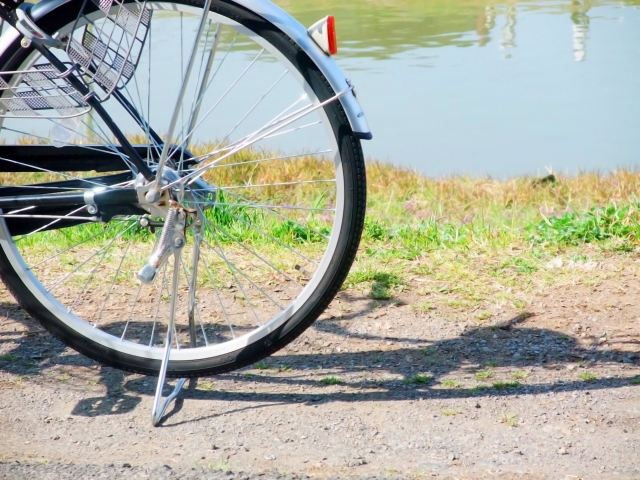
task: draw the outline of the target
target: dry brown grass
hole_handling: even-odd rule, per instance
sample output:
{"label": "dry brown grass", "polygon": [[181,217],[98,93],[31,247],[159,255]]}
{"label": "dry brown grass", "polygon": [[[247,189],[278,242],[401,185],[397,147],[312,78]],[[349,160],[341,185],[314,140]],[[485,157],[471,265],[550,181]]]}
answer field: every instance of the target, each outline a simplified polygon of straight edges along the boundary
{"label": "dry brown grass", "polygon": [[[569,211],[581,211],[611,203],[628,203],[636,200],[640,185],[640,171],[618,170],[609,173],[587,172],[575,176],[553,175],[553,180],[538,183],[534,177],[521,177],[509,180],[461,176],[429,178],[413,170],[373,160],[367,160],[367,168],[369,216],[383,219],[401,219],[403,223],[438,218],[467,223],[480,217],[489,224],[521,225]],[[308,180],[331,179],[335,177],[332,160],[312,155],[281,159],[282,153],[264,150],[248,149],[226,159],[206,174],[206,178],[213,183],[227,186],[267,184]],[[335,196],[333,184],[326,184],[326,188],[318,188],[317,184],[255,189],[251,191],[254,199],[276,198],[283,203],[320,203],[327,206],[331,205]],[[0,174],[0,182],[5,185],[53,180],[54,175],[40,174]],[[191,151],[196,155],[203,155],[220,145],[212,142],[192,146]],[[24,144],[39,143],[37,139],[25,136],[18,141]],[[141,135],[129,137],[133,144],[145,143]],[[236,190],[241,194],[247,190]]]}

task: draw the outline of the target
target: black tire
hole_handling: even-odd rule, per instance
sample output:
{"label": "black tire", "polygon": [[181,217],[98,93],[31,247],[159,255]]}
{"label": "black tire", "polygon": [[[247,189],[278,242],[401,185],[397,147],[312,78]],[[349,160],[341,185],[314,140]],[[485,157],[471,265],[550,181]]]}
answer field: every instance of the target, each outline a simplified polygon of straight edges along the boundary
{"label": "black tire", "polygon": [[[324,107],[341,151],[344,185],[345,205],[341,233],[334,256],[317,289],[300,309],[280,327],[259,340],[233,352],[205,359],[185,361],[170,361],[168,369],[168,377],[195,377],[228,372],[254,363],[281,349],[296,338],[316,320],[331,302],[345,280],[355,258],[364,224],[366,197],[365,165],[359,139],[355,137],[340,102],[335,101]],[[15,270],[5,248],[0,248],[0,277],[22,307],[45,328],[68,346],[101,363],[127,371],[149,375],[158,375],[160,362],[108,348],[87,338],[57,318],[36,297],[23,281],[20,272]],[[267,20],[230,1],[214,0],[211,10],[234,20],[256,33],[273,45],[296,66],[321,100],[331,98],[335,93],[324,76],[303,50],[281,31]],[[53,11],[38,22],[45,32],[54,32],[74,20],[81,2],[74,0]],[[16,41],[0,58],[1,71],[13,70],[22,63],[30,52]],[[196,0],[178,0],[177,3],[201,8],[204,2]]]}

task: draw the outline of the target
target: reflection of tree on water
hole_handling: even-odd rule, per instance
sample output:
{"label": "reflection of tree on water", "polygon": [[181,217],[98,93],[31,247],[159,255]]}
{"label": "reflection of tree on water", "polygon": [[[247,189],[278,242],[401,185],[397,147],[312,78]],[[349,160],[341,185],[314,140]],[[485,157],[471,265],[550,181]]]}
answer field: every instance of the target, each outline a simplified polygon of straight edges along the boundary
{"label": "reflection of tree on water", "polygon": [[[516,16],[517,10],[515,5],[508,5],[505,13],[506,21],[505,25],[502,29],[502,40],[500,46],[501,49],[509,49],[515,47],[515,42],[516,32],[515,34]],[[509,58],[511,55],[505,55],[505,58]]]}
{"label": "reflection of tree on water", "polygon": [[584,60],[586,56],[586,42],[590,19],[587,14],[590,7],[588,0],[577,0],[572,3],[573,12],[571,15],[571,19],[573,23],[573,44],[574,58],[576,62],[580,62]]}
{"label": "reflection of tree on water", "polygon": [[476,32],[479,37],[478,42],[479,46],[483,46],[487,44],[490,40],[489,32],[495,27],[495,22],[496,14],[495,10],[493,6],[486,6],[483,14],[478,15],[476,21]]}
{"label": "reflection of tree on water", "polygon": [[[540,0],[363,0],[356,1],[331,0],[274,0],[306,25],[310,25],[329,12],[336,16],[342,56],[360,57],[389,58],[396,54],[417,48],[438,48],[447,46],[468,47],[475,45],[485,46],[493,39],[498,41],[498,47],[507,53],[516,46],[516,16],[535,14],[570,16],[573,23],[573,42],[574,59],[582,62],[585,58],[585,41],[588,35],[589,21],[587,14],[590,8],[611,5],[613,0],[574,0],[555,2]],[[621,0],[621,6],[640,6],[640,0]]]}

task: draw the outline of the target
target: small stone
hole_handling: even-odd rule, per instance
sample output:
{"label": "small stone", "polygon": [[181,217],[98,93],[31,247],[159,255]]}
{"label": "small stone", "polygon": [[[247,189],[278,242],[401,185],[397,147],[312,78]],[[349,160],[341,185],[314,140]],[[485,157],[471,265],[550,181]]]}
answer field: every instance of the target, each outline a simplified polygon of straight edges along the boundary
{"label": "small stone", "polygon": [[123,463],[122,466],[124,468],[131,468],[131,464],[129,463]]}
{"label": "small stone", "polygon": [[481,405],[480,404],[476,402],[477,403],[473,406],[476,408],[481,408]]}
{"label": "small stone", "polygon": [[219,447],[213,443],[210,444],[210,449],[213,450],[217,450]]}
{"label": "small stone", "polygon": [[456,453],[452,453],[449,455],[449,459],[450,461],[454,461],[458,459],[458,457]]}
{"label": "small stone", "polygon": [[564,447],[562,447],[558,450],[558,454],[563,455],[567,455],[568,453],[567,449]]}
{"label": "small stone", "polygon": [[268,454],[264,455],[264,457],[265,459],[271,461],[276,460],[276,456],[272,454]]}

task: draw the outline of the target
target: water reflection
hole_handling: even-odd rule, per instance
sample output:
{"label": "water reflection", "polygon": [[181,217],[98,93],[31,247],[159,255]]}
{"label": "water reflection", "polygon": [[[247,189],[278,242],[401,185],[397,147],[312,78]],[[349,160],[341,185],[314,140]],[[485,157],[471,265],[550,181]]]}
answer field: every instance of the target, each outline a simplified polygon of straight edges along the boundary
{"label": "water reflection", "polygon": [[502,176],[545,173],[548,169],[573,172],[583,169],[606,170],[640,163],[640,147],[635,126],[640,118],[640,97],[637,93],[637,79],[640,75],[640,0],[508,0],[497,3],[485,0],[361,0],[353,3],[340,0],[274,0],[308,26],[326,14],[336,15],[340,50],[336,59],[356,84],[376,140],[364,146],[369,155],[415,168],[431,175],[462,173]]}
{"label": "water reflection", "polygon": [[[605,1],[541,2],[532,1],[512,2],[497,4],[484,1],[461,1],[439,0],[426,2],[422,0],[367,0],[355,2],[346,2],[339,0],[312,1],[308,0],[276,0],[276,2],[305,24],[310,24],[329,11],[337,17],[342,55],[354,56],[371,56],[377,58],[387,58],[399,52],[418,47],[435,48],[450,45],[465,47],[476,44],[480,46],[488,45],[498,22],[501,48],[507,50],[516,46],[517,20],[518,11],[570,16],[573,26],[573,44],[576,62],[585,59],[585,43],[589,26],[589,17],[587,13],[591,8],[611,4]],[[640,0],[627,0],[621,4],[640,5]],[[471,32],[475,32],[476,38],[467,36]]]}
{"label": "water reflection", "polygon": [[587,13],[590,7],[589,3],[586,1],[582,2],[578,1],[574,1],[572,5],[575,9],[571,15],[571,19],[573,22],[573,43],[574,57],[575,61],[579,62],[584,60],[586,56],[586,41],[589,28],[589,17]]}

